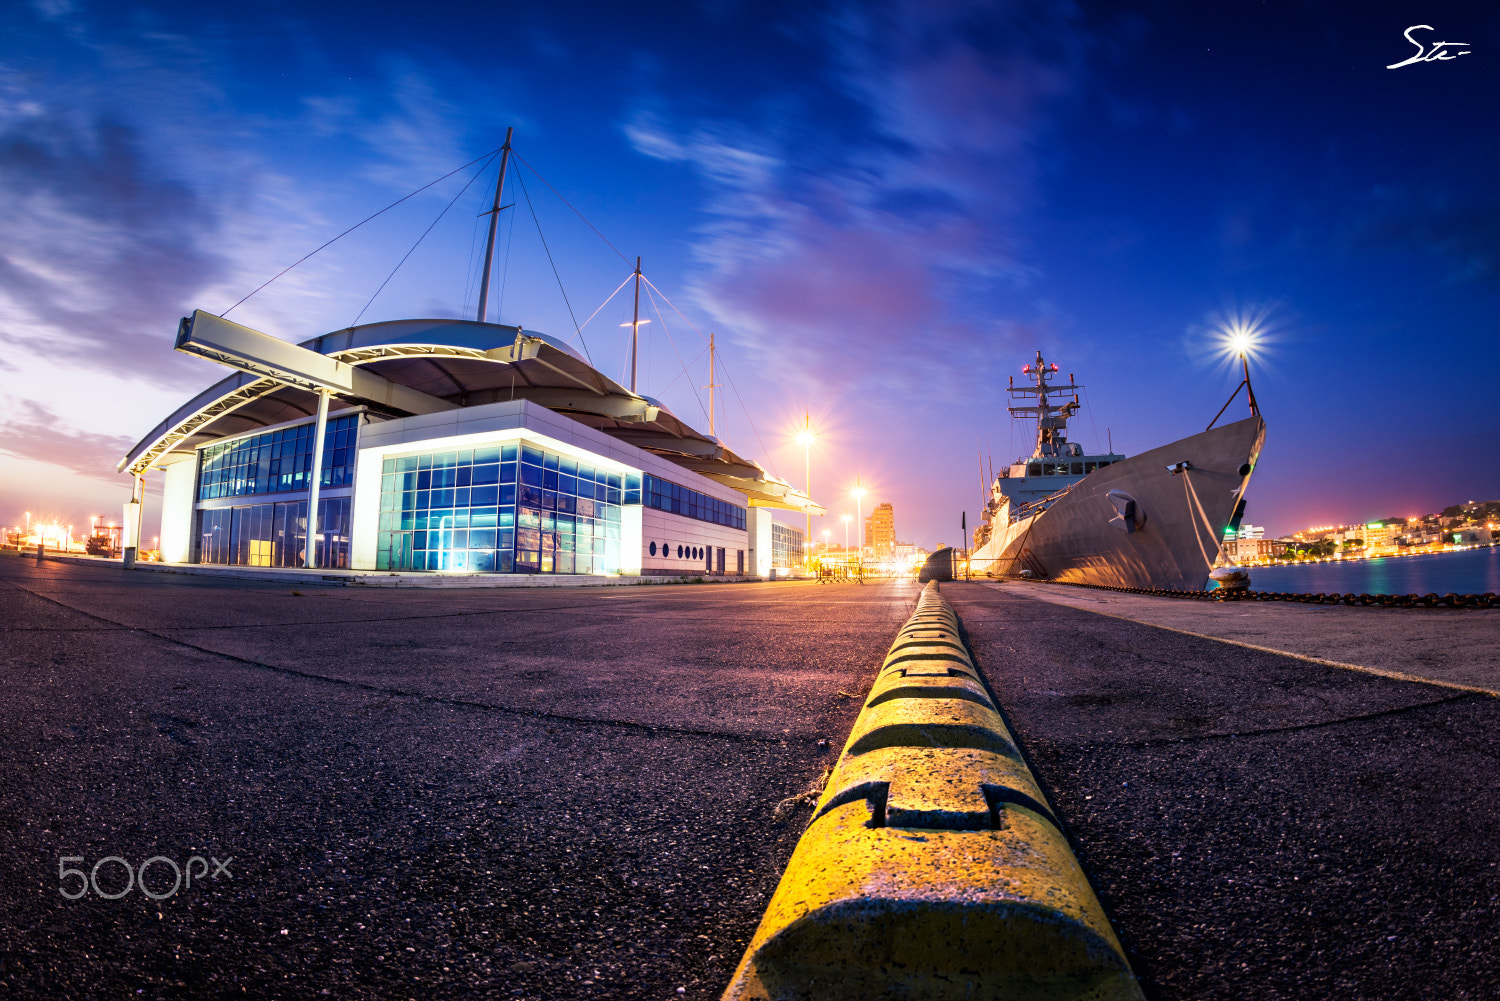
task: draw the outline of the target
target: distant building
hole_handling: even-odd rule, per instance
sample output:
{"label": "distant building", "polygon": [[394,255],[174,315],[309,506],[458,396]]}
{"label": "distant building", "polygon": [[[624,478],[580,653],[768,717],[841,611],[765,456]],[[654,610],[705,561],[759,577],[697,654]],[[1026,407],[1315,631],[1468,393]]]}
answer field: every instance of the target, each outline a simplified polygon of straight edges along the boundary
{"label": "distant building", "polygon": [[1239,564],[1246,564],[1270,560],[1284,552],[1287,544],[1281,541],[1262,538],[1229,538],[1224,541],[1224,552]]}
{"label": "distant building", "polygon": [[870,547],[876,560],[885,560],[893,556],[897,543],[894,522],[893,504],[884,501],[876,507],[867,521],[866,545]]}

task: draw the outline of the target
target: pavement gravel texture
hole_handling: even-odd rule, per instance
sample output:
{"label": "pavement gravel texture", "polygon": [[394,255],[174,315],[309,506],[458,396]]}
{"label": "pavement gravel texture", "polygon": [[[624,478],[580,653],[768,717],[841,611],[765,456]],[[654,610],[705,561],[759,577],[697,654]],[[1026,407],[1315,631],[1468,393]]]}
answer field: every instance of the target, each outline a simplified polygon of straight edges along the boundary
{"label": "pavement gravel texture", "polygon": [[[960,616],[975,659],[1029,758],[1151,999],[1222,999],[1494,999],[1500,990],[1500,697],[1368,674],[1308,661],[1306,651],[1367,667],[1421,674],[1425,663],[1409,653],[1413,634],[1434,651],[1433,675],[1490,685],[1500,672],[1492,652],[1500,617],[1480,611],[1348,609],[1386,614],[1329,617],[1317,606],[1280,606],[1266,610],[1140,596],[1092,609],[1084,600],[1046,601],[1033,585],[942,584],[942,590]],[[1248,649],[1204,635],[1217,631],[1290,654]],[[1172,622],[1171,630],[1130,616]]]}
{"label": "pavement gravel texture", "polygon": [[[20,998],[716,998],[726,985],[811,811],[777,805],[816,784],[841,747],[886,650],[920,594],[914,581],[823,587],[807,582],[568,589],[374,590],[156,574],[3,555],[0,581],[0,996]],[[144,884],[124,893],[126,873],[114,856],[136,868],[159,855],[196,875],[173,893],[170,864],[153,861]],[[74,900],[84,877],[59,875],[63,867],[95,872],[94,886]],[[190,857],[229,863],[200,874]]]}

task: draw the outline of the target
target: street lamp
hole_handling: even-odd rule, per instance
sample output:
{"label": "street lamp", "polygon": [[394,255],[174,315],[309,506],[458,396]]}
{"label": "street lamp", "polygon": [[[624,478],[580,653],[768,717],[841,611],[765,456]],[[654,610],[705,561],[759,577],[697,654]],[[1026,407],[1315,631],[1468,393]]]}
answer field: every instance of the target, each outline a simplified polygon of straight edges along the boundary
{"label": "street lamp", "polygon": [[861,527],[858,531],[861,544],[859,551],[860,562],[862,562],[864,540],[863,536],[864,524],[862,516],[862,499],[866,492],[857,478],[856,484],[852,491],[857,503],[857,516]]}
{"label": "street lamp", "polygon": [[[797,434],[796,441],[804,446],[805,470],[805,492],[810,503],[811,498],[810,485],[810,449],[817,436],[810,426],[810,412],[805,411],[804,428]],[[811,549],[810,509],[805,509],[806,525],[804,538],[808,541],[808,549]]]}

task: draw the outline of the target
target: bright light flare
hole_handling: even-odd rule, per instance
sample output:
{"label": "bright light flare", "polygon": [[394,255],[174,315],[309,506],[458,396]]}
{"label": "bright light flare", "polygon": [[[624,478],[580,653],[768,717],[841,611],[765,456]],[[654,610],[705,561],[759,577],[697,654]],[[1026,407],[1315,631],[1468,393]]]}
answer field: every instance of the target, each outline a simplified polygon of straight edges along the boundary
{"label": "bright light flare", "polygon": [[817,438],[816,434],[810,431],[805,430],[797,433],[796,438],[796,443],[808,447],[815,443]]}
{"label": "bright light flare", "polygon": [[1274,327],[1269,320],[1269,308],[1250,310],[1233,310],[1214,317],[1210,329],[1210,336],[1220,357],[1230,362],[1242,360],[1257,361],[1265,353],[1270,343],[1276,339]]}

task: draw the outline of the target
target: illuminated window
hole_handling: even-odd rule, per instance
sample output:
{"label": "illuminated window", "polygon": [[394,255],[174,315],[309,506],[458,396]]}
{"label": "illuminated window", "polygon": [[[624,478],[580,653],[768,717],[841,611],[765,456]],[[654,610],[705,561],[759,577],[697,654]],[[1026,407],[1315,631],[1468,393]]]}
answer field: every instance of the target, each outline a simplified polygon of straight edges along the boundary
{"label": "illuminated window", "polygon": [[620,502],[622,491],[633,481],[638,492],[640,478],[604,470],[527,445],[507,444],[464,450],[389,458],[383,463],[377,568],[397,570],[460,570],[469,572],[616,573],[620,564]]}

